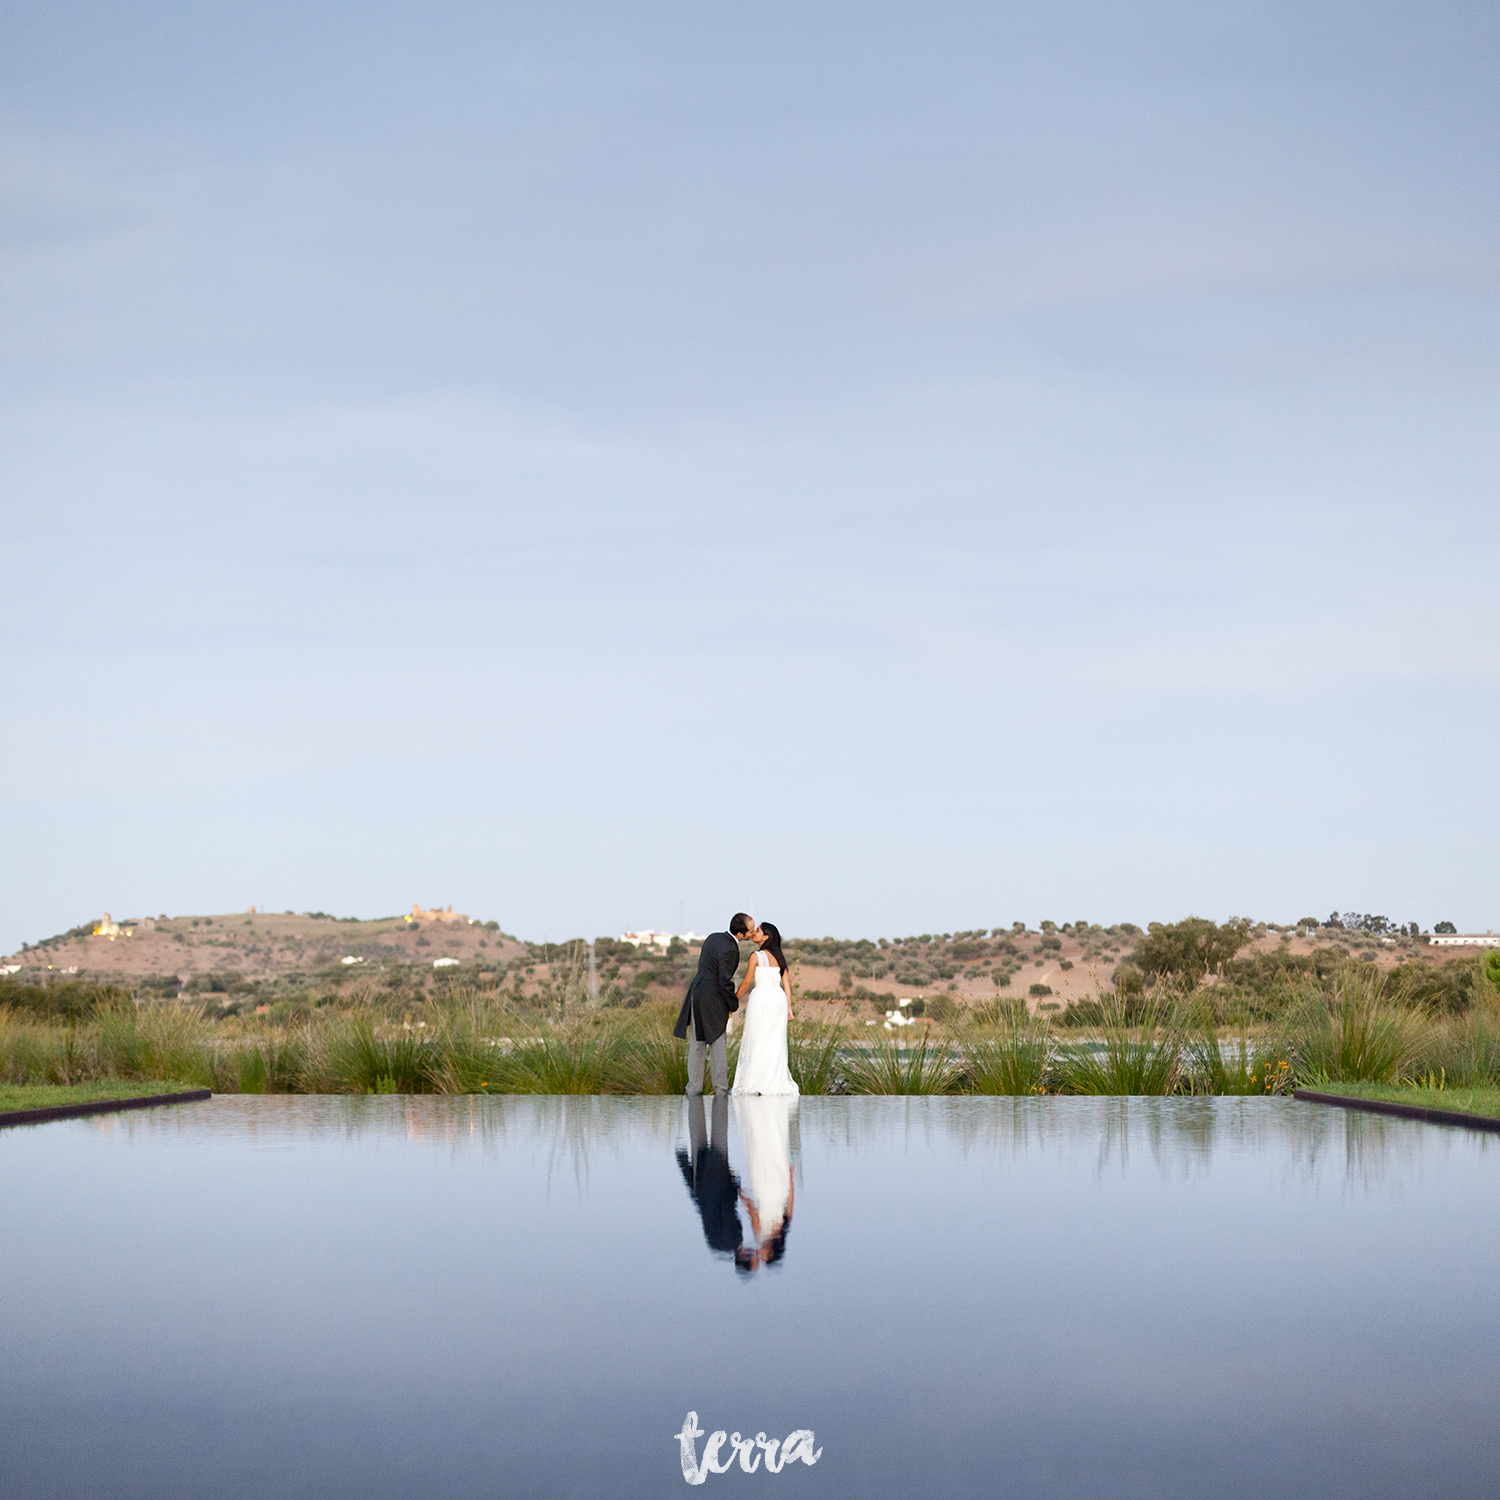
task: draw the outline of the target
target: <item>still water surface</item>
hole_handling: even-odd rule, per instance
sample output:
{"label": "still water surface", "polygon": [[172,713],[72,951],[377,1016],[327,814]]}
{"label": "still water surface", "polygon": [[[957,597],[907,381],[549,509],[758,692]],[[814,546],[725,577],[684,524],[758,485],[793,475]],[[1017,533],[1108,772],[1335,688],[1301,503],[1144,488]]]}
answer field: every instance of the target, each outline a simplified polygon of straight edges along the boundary
{"label": "still water surface", "polygon": [[[0,1494],[30,1497],[193,1497],[766,1496],[1491,1496],[1500,1464],[1500,1138],[1276,1100],[830,1099],[737,1102],[721,1119],[678,1100],[223,1097],[212,1103],[0,1132]],[[815,1432],[819,1463],[714,1475],[689,1492],[675,1435],[692,1409],[704,1431]]]}

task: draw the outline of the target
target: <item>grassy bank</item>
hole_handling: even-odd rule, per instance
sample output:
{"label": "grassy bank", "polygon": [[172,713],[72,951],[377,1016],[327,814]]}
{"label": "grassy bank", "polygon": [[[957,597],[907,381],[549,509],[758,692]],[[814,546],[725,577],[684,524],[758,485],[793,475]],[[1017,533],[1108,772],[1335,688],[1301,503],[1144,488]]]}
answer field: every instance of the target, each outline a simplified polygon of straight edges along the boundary
{"label": "grassy bank", "polygon": [[1500,1087],[1462,1088],[1333,1083],[1320,1086],[1320,1092],[1354,1098],[1471,1114],[1500,1119]]}
{"label": "grassy bank", "polygon": [[172,1080],[144,1082],[112,1078],[85,1083],[66,1085],[0,1083],[0,1113],[181,1092],[200,1087],[195,1084]]}
{"label": "grassy bank", "polygon": [[[1092,1027],[1057,1026],[1007,1004],[962,1013],[946,1026],[921,1024],[894,1034],[851,1017],[839,1024],[792,1028],[789,1063],[803,1093],[1122,1094],[1286,1094],[1292,1087],[1359,1083],[1397,1087],[1430,1077],[1444,1079],[1448,1091],[1500,1089],[1500,994],[1488,994],[1460,1014],[1413,1002],[1394,979],[1353,965],[1319,988],[1289,984],[1271,1020],[1226,1036],[1212,993],[1162,986],[1144,993],[1101,993]],[[414,1010],[372,990],[352,1001],[310,1006],[286,1019],[217,1016],[186,1001],[108,998],[83,1015],[59,1017],[0,1007],[0,1084],[165,1088],[169,1082],[226,1093],[675,1094],[686,1088],[685,1046],[670,1035],[676,1004],[595,1010],[560,1001],[549,1014],[492,990],[455,990]],[[735,1064],[739,1040],[730,1037],[730,1066]]]}

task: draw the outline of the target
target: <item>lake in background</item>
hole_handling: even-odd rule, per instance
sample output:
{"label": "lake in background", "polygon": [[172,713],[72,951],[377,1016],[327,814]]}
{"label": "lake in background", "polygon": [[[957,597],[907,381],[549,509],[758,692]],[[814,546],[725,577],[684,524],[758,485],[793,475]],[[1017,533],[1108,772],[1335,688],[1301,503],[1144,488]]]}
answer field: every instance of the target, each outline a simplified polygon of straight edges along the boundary
{"label": "lake in background", "polygon": [[1279,1100],[871,1098],[739,1102],[719,1121],[678,1099],[221,1097],[208,1103],[0,1131],[0,1494],[28,1497],[301,1497],[664,1496],[687,1493],[675,1435],[692,1409],[704,1430],[814,1431],[822,1459],[771,1474],[713,1473],[696,1493],[786,1496],[1492,1496],[1500,1458],[1500,1137]]}

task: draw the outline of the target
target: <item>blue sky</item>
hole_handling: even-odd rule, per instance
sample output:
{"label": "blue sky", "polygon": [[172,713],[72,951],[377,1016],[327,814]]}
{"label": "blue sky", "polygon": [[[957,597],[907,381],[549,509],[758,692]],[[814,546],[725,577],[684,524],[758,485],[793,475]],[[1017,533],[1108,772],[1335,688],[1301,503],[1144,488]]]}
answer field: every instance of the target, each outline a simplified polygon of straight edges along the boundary
{"label": "blue sky", "polygon": [[114,6],[9,4],[0,23],[0,489],[5,546],[1,949],[112,912],[311,908],[364,916],[447,902],[535,939],[680,923],[704,931],[749,902],[794,934],[895,934],[1041,920],[1324,915],[1334,907],[1496,928],[1500,402],[1500,13],[1479,5],[790,6],[731,16],[696,6]]}

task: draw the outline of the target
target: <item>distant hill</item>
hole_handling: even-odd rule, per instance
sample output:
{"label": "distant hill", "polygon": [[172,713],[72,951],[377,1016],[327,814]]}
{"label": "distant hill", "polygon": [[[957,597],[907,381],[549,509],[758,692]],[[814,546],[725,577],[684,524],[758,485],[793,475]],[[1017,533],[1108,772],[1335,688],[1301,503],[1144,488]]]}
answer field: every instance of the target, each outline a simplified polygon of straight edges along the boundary
{"label": "distant hill", "polygon": [[407,915],[366,921],[320,913],[247,913],[101,920],[84,924],[6,957],[0,967],[18,969],[17,978],[59,977],[156,989],[209,994],[267,988],[277,990],[341,980],[368,972],[461,971],[474,978],[525,953],[525,945],[500,931],[499,924],[444,912],[417,911]]}
{"label": "distant hill", "polygon": [[[414,1002],[453,981],[545,1001],[560,986],[574,994],[586,981],[585,939],[553,944],[524,942],[500,930],[498,922],[415,908],[406,915],[366,921],[320,913],[240,913],[95,921],[42,941],[0,962],[21,983],[56,980],[125,986],[137,993],[196,997],[228,1014],[314,995],[326,1001],[343,991],[378,991]],[[1142,935],[1136,925],[1045,922],[1038,931],[1023,927],[919,935],[897,940],[788,938],[786,950],[806,1015],[888,1010],[900,999],[920,1000],[928,1016],[1005,997],[1026,998],[1030,1009],[1053,1013],[1110,985]],[[1417,939],[1324,928],[1259,925],[1249,935],[1228,979],[1264,989],[1289,965],[1306,967],[1349,955],[1387,967],[1402,963],[1431,968],[1448,955]],[[601,937],[594,942],[598,996],[605,1006],[679,999],[697,963],[697,944],[659,950]]]}

